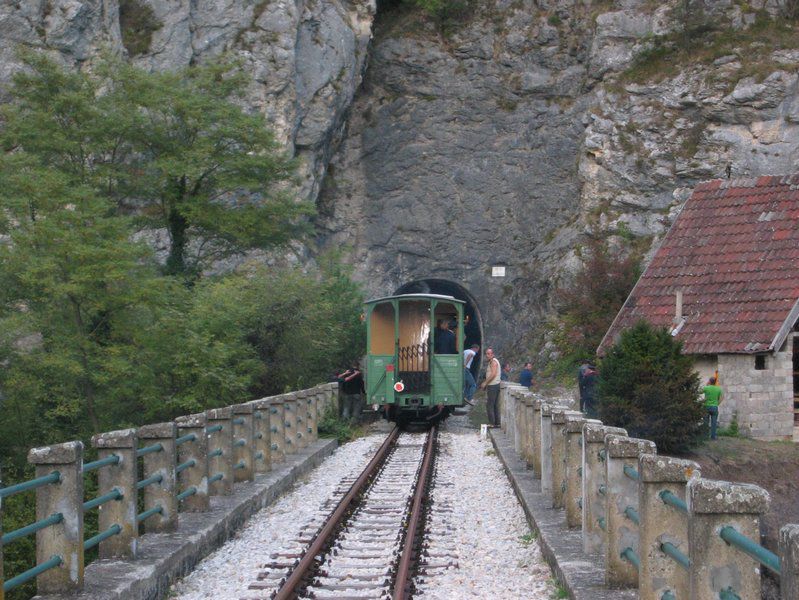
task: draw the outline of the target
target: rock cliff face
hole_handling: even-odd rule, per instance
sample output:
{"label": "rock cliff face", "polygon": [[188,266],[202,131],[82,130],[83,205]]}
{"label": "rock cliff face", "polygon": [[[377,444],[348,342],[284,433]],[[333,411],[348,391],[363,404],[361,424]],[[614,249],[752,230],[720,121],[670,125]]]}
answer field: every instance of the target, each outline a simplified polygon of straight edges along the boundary
{"label": "rock cliff face", "polygon": [[80,68],[90,68],[92,60],[102,51],[127,54],[134,63],[155,70],[177,69],[225,52],[242,61],[253,80],[244,102],[249,110],[262,112],[291,152],[300,157],[304,172],[302,195],[315,199],[329,156],[335,148],[344,126],[346,112],[362,79],[374,12],[374,0],[175,0],[168,2],[156,0],[10,0],[0,3],[0,88],[20,66],[14,54],[19,45],[45,49],[65,64]]}
{"label": "rock cliff face", "polygon": [[[759,21],[780,14],[778,3],[749,3],[748,14],[735,2],[689,2],[689,13],[683,13],[684,2],[657,3],[631,0],[615,2],[499,1],[444,35],[417,16],[399,11],[379,15],[368,75],[352,111],[348,133],[331,166],[320,198],[321,224],[326,244],[351,246],[356,273],[374,295],[390,293],[409,281],[441,278],[460,283],[473,294],[482,314],[486,340],[512,353],[521,333],[541,324],[547,313],[552,284],[576,267],[582,238],[594,231],[610,235],[613,243],[655,247],[697,181],[726,176],[728,164],[733,177],[795,171],[799,148],[799,132],[796,128],[796,50],[774,50],[754,28]],[[712,58],[725,47],[715,47],[677,65],[656,63],[659,42],[674,44],[674,56],[680,56],[680,33],[687,23],[701,30],[703,22],[723,28],[733,43],[727,55]],[[505,278],[491,277],[491,265],[505,265]],[[648,62],[639,58],[646,51],[655,73],[639,72]]]}
{"label": "rock cliff face", "polygon": [[[19,66],[13,51],[20,44],[46,49],[66,64],[88,69],[101,49],[128,54],[133,62],[152,69],[174,69],[227,51],[241,60],[252,75],[246,106],[265,115],[287,147],[303,160],[303,195],[319,206],[317,250],[342,247],[372,296],[415,288],[410,283],[445,281],[461,285],[479,310],[486,341],[509,351],[521,332],[541,324],[550,309],[550,289],[579,263],[580,241],[593,231],[609,234],[615,243],[654,247],[697,181],[721,177],[794,172],[799,154],[799,34],[781,36],[762,24],[786,9],[786,0],[668,0],[508,0],[474,1],[467,17],[442,29],[405,4],[382,5],[370,50],[375,8],[373,0],[173,0],[10,0],[0,4],[0,89]],[[701,33],[709,24],[726,32],[719,43],[693,46],[679,35],[687,26]],[[505,277],[492,277],[493,266],[505,266]]]}

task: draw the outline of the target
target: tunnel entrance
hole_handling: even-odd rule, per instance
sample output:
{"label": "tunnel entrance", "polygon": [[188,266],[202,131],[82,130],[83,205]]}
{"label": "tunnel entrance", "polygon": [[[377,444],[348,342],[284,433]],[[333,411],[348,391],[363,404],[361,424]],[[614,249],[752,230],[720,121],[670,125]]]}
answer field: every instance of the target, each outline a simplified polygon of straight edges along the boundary
{"label": "tunnel entrance", "polygon": [[437,279],[424,279],[410,282],[400,286],[394,293],[398,295],[402,294],[425,293],[451,296],[465,302],[464,317],[466,321],[464,328],[464,350],[473,344],[478,344],[481,350],[473,361],[470,369],[477,380],[481,365],[483,346],[483,332],[482,321],[479,308],[474,298],[463,286],[447,280]]}

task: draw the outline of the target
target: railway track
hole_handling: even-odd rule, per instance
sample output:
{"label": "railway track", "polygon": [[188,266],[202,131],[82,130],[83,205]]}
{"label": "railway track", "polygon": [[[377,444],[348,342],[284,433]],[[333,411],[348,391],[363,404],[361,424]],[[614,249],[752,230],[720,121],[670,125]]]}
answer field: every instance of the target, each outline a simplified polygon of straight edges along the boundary
{"label": "railway track", "polygon": [[334,495],[325,505],[317,518],[303,527],[297,540],[297,549],[273,554],[256,581],[249,586],[253,594],[244,598],[272,598],[279,600],[302,598],[351,600],[384,599],[403,600],[411,596],[414,567],[422,560],[421,534],[424,527],[425,500],[434,466],[437,430],[433,428],[427,434],[400,432],[396,427],[388,436],[358,478],[343,481]]}

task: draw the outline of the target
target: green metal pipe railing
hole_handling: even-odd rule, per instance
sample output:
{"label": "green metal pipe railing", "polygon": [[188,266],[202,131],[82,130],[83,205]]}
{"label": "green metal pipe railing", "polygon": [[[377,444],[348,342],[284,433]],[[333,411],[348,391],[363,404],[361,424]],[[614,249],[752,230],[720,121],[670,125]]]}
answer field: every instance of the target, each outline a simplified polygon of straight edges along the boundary
{"label": "green metal pipe railing", "polygon": [[671,558],[681,566],[687,570],[690,566],[690,558],[673,544],[669,542],[660,543],[660,550],[665,554]]}
{"label": "green metal pipe railing", "polygon": [[631,506],[627,506],[624,511],[624,515],[635,524],[640,526],[640,518],[638,513],[636,509]]}
{"label": "green metal pipe railing", "polygon": [[48,475],[37,478],[9,486],[4,488],[0,488],[0,499],[12,496],[13,495],[38,488],[48,484],[60,482],[60,471],[53,471]]}
{"label": "green metal pipe railing", "polygon": [[628,465],[624,465],[623,470],[624,474],[628,477],[636,481],[640,480],[639,477],[638,471],[634,468]]}
{"label": "green metal pipe railing", "polygon": [[63,560],[60,556],[54,555],[49,560],[26,571],[8,580],[3,583],[3,591],[8,592],[45,572],[62,564]]}
{"label": "green metal pipe railing", "polygon": [[192,486],[186,490],[176,495],[178,501],[181,501],[197,493],[197,491],[196,487]]}
{"label": "green metal pipe railing", "polygon": [[605,484],[600,484],[598,487],[598,493],[601,495],[606,495],[606,491],[607,489]]}
{"label": "green metal pipe railing", "polygon": [[219,424],[211,426],[207,426],[205,430],[207,434],[208,433],[211,433],[220,431],[223,429],[223,425]]}
{"label": "green metal pipe railing", "polygon": [[724,541],[753,558],[777,574],[781,574],[780,560],[779,556],[768,550],[759,544],[751,540],[729,525],[721,528],[719,535]]}
{"label": "green metal pipe railing", "polygon": [[109,456],[89,463],[84,463],[83,468],[84,473],[106,466],[111,465],[115,465],[119,463],[120,459],[118,455],[113,454]]}
{"label": "green metal pipe railing", "polygon": [[602,530],[607,531],[606,520],[602,517],[597,518],[597,522],[599,526]]}
{"label": "green metal pipe railing", "polygon": [[187,469],[195,466],[197,464],[196,463],[195,459],[189,459],[189,460],[176,466],[176,473],[179,473],[178,474]]}
{"label": "green metal pipe railing", "polygon": [[261,439],[263,438],[263,434],[259,432],[260,433],[256,433],[254,437],[257,439]]}
{"label": "green metal pipe railing", "polygon": [[185,443],[190,442],[196,441],[198,439],[194,433],[190,433],[183,436],[176,438],[175,442],[177,447]]}
{"label": "green metal pipe railing", "polygon": [[46,518],[15,530],[9,532],[3,535],[0,539],[0,546],[4,546],[16,540],[26,536],[32,534],[49,526],[57,524],[63,521],[63,516],[61,512],[55,513]]}
{"label": "green metal pipe railing", "polygon": [[264,456],[263,452],[259,452],[255,454],[254,457],[257,460],[261,460],[265,457]]}
{"label": "green metal pipe railing", "polygon": [[606,457],[606,450],[604,449],[600,449],[597,454],[599,460],[603,462],[605,461]]}
{"label": "green metal pipe railing", "polygon": [[670,590],[668,590],[662,594],[661,599],[662,600],[677,600],[676,595]]}
{"label": "green metal pipe railing", "polygon": [[83,503],[83,511],[85,512],[101,505],[109,501],[120,500],[123,496],[122,492],[116,488],[105,494]]}
{"label": "green metal pipe railing", "polygon": [[257,419],[262,419],[263,417],[262,413],[258,411],[255,411],[253,414],[254,418]]}
{"label": "green metal pipe railing", "polygon": [[106,530],[84,541],[84,552],[98,545],[103,541],[111,537],[120,533],[122,529],[117,523]]}
{"label": "green metal pipe railing", "polygon": [[136,454],[137,457],[141,457],[149,454],[158,452],[163,451],[163,446],[160,442],[155,444],[145,447],[137,449]]}
{"label": "green metal pipe railing", "polygon": [[157,505],[157,506],[151,509],[144,511],[136,515],[137,523],[140,523],[144,521],[148,518],[156,514],[163,514],[163,509],[161,505]]}
{"label": "green metal pipe railing", "polygon": [[234,470],[246,468],[246,464],[243,460],[233,466]]}
{"label": "green metal pipe railing", "polygon": [[234,447],[241,447],[246,445],[246,440],[244,439],[240,439],[236,441],[233,444]]}
{"label": "green metal pipe railing", "polygon": [[223,450],[220,448],[218,448],[208,453],[208,457],[211,458],[224,455],[223,454]]}
{"label": "green metal pipe railing", "polygon": [[684,514],[688,513],[687,503],[678,497],[668,490],[664,490],[659,493],[659,496],[664,503],[675,508]]}
{"label": "green metal pipe railing", "polygon": [[232,419],[232,423],[235,424],[242,425],[245,423],[245,419],[242,417],[239,417]]}
{"label": "green metal pipe railing", "polygon": [[159,473],[152,476],[137,482],[136,486],[137,490],[141,490],[150,485],[157,483],[161,483],[163,480],[163,475]]}
{"label": "green metal pipe railing", "polygon": [[640,571],[640,559],[636,552],[631,547],[627,547],[621,552],[620,556],[627,561],[633,565],[636,569]]}
{"label": "green metal pipe railing", "polygon": [[208,481],[209,484],[222,480],[224,478],[224,474],[222,473],[217,473],[209,478]]}

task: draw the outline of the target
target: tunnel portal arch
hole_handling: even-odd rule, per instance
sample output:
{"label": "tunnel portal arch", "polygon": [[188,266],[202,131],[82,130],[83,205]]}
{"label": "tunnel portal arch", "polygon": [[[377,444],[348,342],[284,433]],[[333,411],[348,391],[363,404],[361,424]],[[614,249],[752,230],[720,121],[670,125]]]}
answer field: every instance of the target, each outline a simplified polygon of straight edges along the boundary
{"label": "tunnel portal arch", "polygon": [[394,293],[398,295],[402,294],[423,293],[438,294],[450,296],[465,302],[464,317],[468,318],[468,322],[464,327],[465,338],[464,343],[464,348],[468,348],[471,344],[478,344],[481,349],[472,364],[471,370],[476,379],[480,372],[483,347],[483,324],[479,307],[475,299],[469,291],[461,285],[451,281],[442,279],[429,278],[416,280],[403,284]]}

